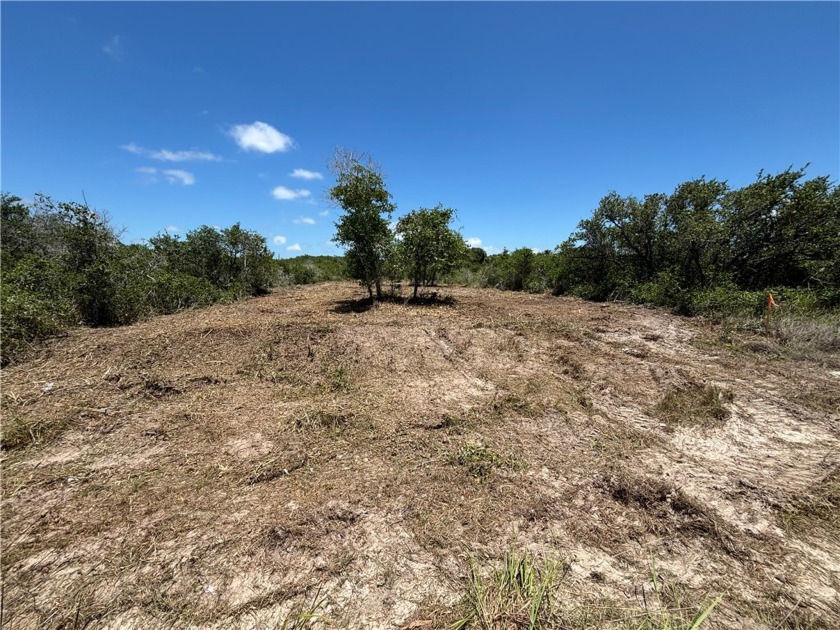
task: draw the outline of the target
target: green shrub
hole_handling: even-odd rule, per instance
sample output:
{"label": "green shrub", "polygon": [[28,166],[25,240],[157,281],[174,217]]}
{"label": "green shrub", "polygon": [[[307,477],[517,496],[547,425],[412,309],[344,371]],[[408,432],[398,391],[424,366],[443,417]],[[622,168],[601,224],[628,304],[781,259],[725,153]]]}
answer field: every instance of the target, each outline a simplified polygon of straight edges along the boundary
{"label": "green shrub", "polygon": [[209,280],[181,273],[173,273],[164,271],[157,274],[151,282],[149,298],[150,305],[156,313],[165,314],[173,313],[184,309],[207,306],[221,300],[222,294]]}
{"label": "green shrub", "polygon": [[63,283],[59,265],[35,256],[22,259],[15,267],[8,271],[4,267],[0,287],[0,357],[4,364],[23,352],[32,343],[61,331],[71,324],[77,316],[73,303],[69,296],[69,288]]}
{"label": "green shrub", "polygon": [[340,256],[316,256],[304,255],[298,257],[274,261],[276,269],[276,281],[280,284],[313,284],[321,282],[349,279],[349,275],[345,259]]}

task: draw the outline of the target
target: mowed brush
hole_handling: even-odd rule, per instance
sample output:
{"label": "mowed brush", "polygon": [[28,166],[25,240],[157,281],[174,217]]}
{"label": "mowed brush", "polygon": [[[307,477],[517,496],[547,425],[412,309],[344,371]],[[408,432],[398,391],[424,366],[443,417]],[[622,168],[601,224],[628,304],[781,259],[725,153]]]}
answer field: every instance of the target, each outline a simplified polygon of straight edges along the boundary
{"label": "mowed brush", "polygon": [[[442,288],[447,300],[365,306],[359,287],[334,282],[150,320],[124,328],[76,330],[48,343],[25,362],[3,370],[3,622],[11,628],[317,627],[384,628],[477,627],[482,616],[498,611],[496,627],[664,627],[783,625],[795,620],[829,627],[840,624],[836,500],[819,485],[836,481],[837,411],[803,404],[791,395],[784,362],[771,363],[715,345],[712,326],[641,308],[475,289]],[[805,389],[827,392],[834,378],[819,367],[800,363],[794,368]]]}

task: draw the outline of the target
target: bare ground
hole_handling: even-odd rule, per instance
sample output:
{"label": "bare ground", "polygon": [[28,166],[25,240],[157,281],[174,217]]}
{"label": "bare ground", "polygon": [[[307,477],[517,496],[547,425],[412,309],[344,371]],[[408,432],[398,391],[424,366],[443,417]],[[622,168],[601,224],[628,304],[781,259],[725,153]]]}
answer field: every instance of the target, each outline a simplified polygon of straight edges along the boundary
{"label": "bare ground", "polygon": [[724,595],[709,621],[712,627],[840,627],[840,544],[837,488],[840,483],[840,374],[814,362],[785,360],[722,344],[713,325],[639,307],[475,289],[445,289],[455,303],[419,307],[389,302],[368,310],[353,284],[337,283],[276,292],[268,297],[174,315],[118,329],[82,329],[50,342],[26,362],[3,370],[2,624],[9,628],[275,628],[302,610],[318,610],[318,628],[441,628],[456,617],[470,563],[498,560],[513,545],[543,557],[565,561],[564,596],[572,607],[611,605],[630,610],[647,608],[652,570],[694,603]]}

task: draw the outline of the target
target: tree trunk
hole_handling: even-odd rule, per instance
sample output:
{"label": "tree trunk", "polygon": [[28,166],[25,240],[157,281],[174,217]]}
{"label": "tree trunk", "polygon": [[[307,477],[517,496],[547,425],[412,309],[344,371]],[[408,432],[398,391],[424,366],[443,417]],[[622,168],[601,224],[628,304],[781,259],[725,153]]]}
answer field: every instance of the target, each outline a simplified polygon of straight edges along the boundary
{"label": "tree trunk", "polygon": [[381,281],[377,279],[376,284],[376,299],[379,301],[383,300],[382,299]]}

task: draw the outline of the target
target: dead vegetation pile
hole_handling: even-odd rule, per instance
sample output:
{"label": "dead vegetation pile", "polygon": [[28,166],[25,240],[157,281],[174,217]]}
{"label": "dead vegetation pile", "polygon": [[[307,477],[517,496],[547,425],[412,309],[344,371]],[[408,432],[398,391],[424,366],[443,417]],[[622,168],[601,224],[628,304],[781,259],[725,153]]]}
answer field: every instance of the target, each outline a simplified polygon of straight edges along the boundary
{"label": "dead vegetation pile", "polygon": [[711,627],[835,627],[840,624],[840,538],[837,491],[840,466],[840,415],[828,404],[840,386],[840,375],[814,362],[774,360],[718,343],[719,333],[708,325],[641,308],[475,289],[447,289],[448,301],[368,307],[353,284],[335,283],[277,292],[268,297],[159,318],[124,328],[77,331],[52,341],[26,362],[3,370],[2,622],[10,628],[326,627],[349,628],[521,627],[531,605],[541,627],[690,627],[706,610]]}

